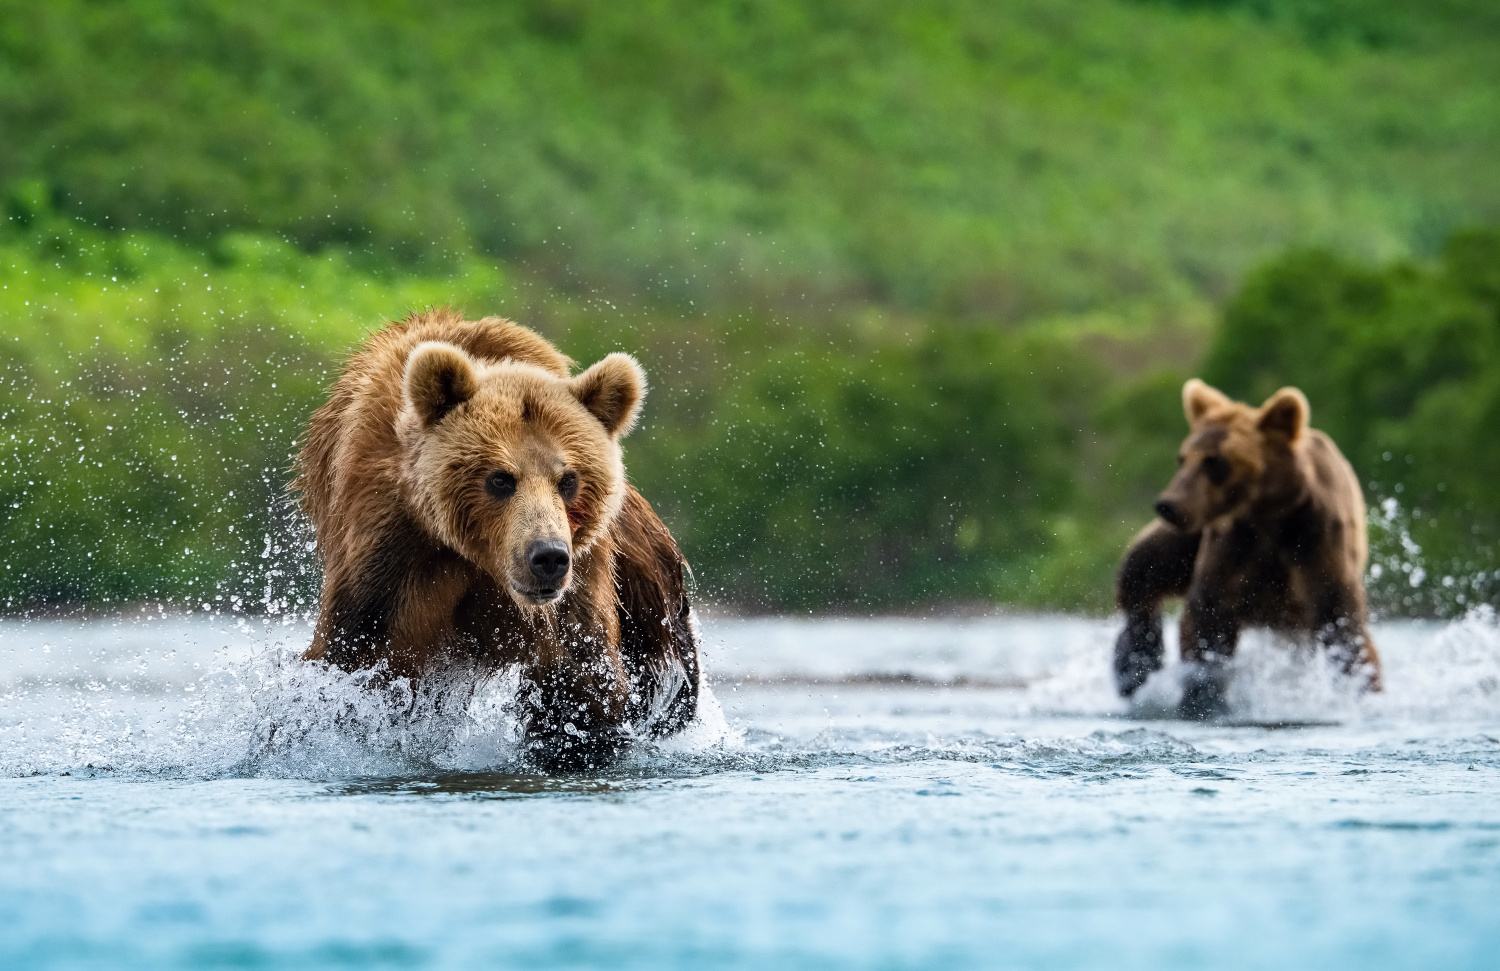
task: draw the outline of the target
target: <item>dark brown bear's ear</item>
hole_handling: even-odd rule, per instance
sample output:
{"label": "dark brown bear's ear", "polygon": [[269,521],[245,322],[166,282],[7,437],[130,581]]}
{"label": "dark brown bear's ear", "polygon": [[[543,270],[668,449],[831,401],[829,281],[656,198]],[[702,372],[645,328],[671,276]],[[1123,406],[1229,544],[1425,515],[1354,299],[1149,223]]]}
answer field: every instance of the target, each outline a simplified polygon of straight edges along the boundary
{"label": "dark brown bear's ear", "polygon": [[417,345],[408,356],[403,383],[403,390],[406,406],[414,410],[425,426],[433,425],[454,408],[472,398],[478,389],[472,361],[461,348],[444,342],[428,341]]}
{"label": "dark brown bear's ear", "polygon": [[1259,411],[1257,426],[1263,434],[1283,436],[1290,443],[1296,443],[1308,426],[1310,411],[1309,404],[1300,390],[1292,387],[1284,387],[1268,398]]}
{"label": "dark brown bear's ear", "polygon": [[638,363],[631,356],[621,353],[614,353],[607,356],[570,381],[571,391],[576,399],[599,420],[611,437],[618,438],[626,434],[635,423],[645,391],[645,376]]}
{"label": "dark brown bear's ear", "polygon": [[1195,424],[1210,411],[1220,409],[1233,404],[1232,400],[1225,395],[1199,379],[1193,378],[1185,383],[1182,394],[1185,415],[1190,425]]}

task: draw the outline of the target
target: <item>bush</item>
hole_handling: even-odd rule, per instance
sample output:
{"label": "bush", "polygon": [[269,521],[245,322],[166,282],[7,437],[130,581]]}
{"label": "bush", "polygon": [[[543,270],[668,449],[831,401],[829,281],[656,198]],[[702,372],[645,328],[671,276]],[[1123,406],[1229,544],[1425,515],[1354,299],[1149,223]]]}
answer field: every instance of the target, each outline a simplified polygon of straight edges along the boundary
{"label": "bush", "polygon": [[302,534],[285,503],[285,474],[295,432],[320,387],[321,362],[300,342],[266,332],[251,332],[191,342],[165,334],[155,357],[124,358],[106,354],[73,359],[66,378],[47,374],[9,347],[0,348],[0,505],[8,512],[0,521],[0,605],[9,610],[128,604],[145,600],[220,607],[273,606],[306,600],[311,591]]}
{"label": "bush", "polygon": [[1004,591],[1008,570],[1047,548],[1049,518],[1069,508],[1078,492],[1073,458],[1077,419],[1086,408],[1087,364],[1070,348],[1001,332],[949,326],[933,328],[912,344],[834,350],[814,343],[778,350],[728,374],[710,424],[685,451],[690,456],[680,469],[649,468],[678,499],[678,530],[702,584],[732,601],[778,607],[885,606],[947,600],[990,601]]}

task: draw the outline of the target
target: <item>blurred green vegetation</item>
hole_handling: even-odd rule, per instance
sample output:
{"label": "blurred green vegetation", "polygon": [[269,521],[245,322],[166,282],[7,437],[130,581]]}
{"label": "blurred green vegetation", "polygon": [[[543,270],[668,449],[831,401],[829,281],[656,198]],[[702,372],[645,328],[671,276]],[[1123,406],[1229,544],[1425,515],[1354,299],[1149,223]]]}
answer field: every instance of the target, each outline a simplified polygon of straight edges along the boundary
{"label": "blurred green vegetation", "polygon": [[375,263],[441,267],[471,251],[527,264],[554,286],[738,309],[748,302],[802,312],[861,301],[996,323],[1144,301],[1163,312],[1226,296],[1251,264],[1287,243],[1321,244],[1376,260],[1434,247],[1458,224],[1500,221],[1500,12],[1490,0],[1006,0],[822,0],[414,2],[167,0],[0,0],[0,184],[41,177],[63,211],[102,227],[150,229],[208,245],[228,231],[259,231],[313,251],[330,244],[356,248]]}
{"label": "blurred green vegetation", "polygon": [[620,348],[640,355],[653,382],[644,425],[627,443],[629,471],[682,540],[705,597],[756,608],[885,608],[952,601],[1108,610],[1113,564],[1170,472],[1181,433],[1180,381],[1197,372],[1250,399],[1296,382],[1360,471],[1376,508],[1377,594],[1387,610],[1442,612],[1496,596],[1499,381],[1494,235],[1465,228],[1500,221],[1500,8],[1479,0],[1100,0],[739,2],[291,3],[0,1],[0,606],[14,609],[146,601],[254,607],[306,604],[317,590],[302,528],[283,500],[291,450],[341,356],[380,321],[437,303],[510,316],[542,331],[581,362]]}

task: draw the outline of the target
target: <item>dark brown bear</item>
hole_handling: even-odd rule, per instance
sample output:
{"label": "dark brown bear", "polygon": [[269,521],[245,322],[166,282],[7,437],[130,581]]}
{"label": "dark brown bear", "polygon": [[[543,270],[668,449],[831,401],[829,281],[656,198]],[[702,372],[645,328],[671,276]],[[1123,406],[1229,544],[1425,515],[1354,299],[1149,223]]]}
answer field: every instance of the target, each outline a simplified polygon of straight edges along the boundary
{"label": "dark brown bear", "polygon": [[497,317],[470,322],[447,310],[412,316],[373,335],[350,359],[325,405],[315,414],[298,460],[297,488],[314,527],[324,578],[320,616],[308,656],[352,671],[384,664],[393,675],[418,679],[446,672],[486,672],[518,666],[527,751],[543,768],[574,769],[604,764],[635,734],[660,735],[680,729],[696,712],[700,673],[680,550],[649,504],[626,481],[618,441],[637,419],[645,378],[631,357],[614,353],[572,378],[569,360],[536,333]]}
{"label": "dark brown bear", "polygon": [[1313,635],[1350,675],[1360,678],[1368,690],[1380,690],[1380,663],[1368,630],[1363,577],[1367,554],[1365,507],[1357,477],[1330,438],[1308,427],[1309,409],[1305,397],[1295,388],[1282,388],[1257,409],[1234,401],[1195,378],[1182,391],[1190,431],[1179,452],[1179,470],[1155,505],[1158,517],[1132,543],[1117,574],[1117,599],[1126,619],[1113,659],[1116,686],[1128,698],[1162,663],[1161,604],[1166,597],[1185,597],[1179,633],[1185,670],[1182,715],[1201,718],[1222,713],[1226,662],[1234,653],[1240,629],[1254,625],[1297,636]]}

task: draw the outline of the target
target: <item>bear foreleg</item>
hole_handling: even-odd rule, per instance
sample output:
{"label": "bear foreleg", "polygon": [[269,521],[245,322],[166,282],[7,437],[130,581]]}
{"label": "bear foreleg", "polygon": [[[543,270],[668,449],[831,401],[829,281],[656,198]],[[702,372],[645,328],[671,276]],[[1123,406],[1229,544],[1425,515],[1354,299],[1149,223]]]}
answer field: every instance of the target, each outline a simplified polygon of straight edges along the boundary
{"label": "bear foreleg", "polygon": [[1225,697],[1228,679],[1228,663],[1235,652],[1241,625],[1239,618],[1227,609],[1211,584],[1198,584],[1186,600],[1180,626],[1180,648],[1183,667],[1182,678],[1183,694],[1177,711],[1182,718],[1201,720],[1224,715],[1228,706]]}
{"label": "bear foreleg", "polygon": [[1117,574],[1117,602],[1125,617],[1125,625],[1116,642],[1113,668],[1116,688],[1122,697],[1129,697],[1162,665],[1163,645],[1161,606],[1166,597],[1183,595],[1189,587],[1200,540],[1200,534],[1180,531],[1161,520],[1156,520],[1141,533],[1127,551]]}
{"label": "bear foreleg", "polygon": [[1379,655],[1368,628],[1362,596],[1352,596],[1340,590],[1327,595],[1318,606],[1316,621],[1317,640],[1327,651],[1330,658],[1349,677],[1361,679],[1362,690],[1376,692],[1383,690]]}
{"label": "bear foreleg", "polygon": [[521,691],[518,700],[524,731],[523,745],[527,758],[544,772],[575,771],[606,768],[627,746],[625,675],[618,658],[598,656],[591,659],[569,659],[560,663],[536,663],[523,666]]}

